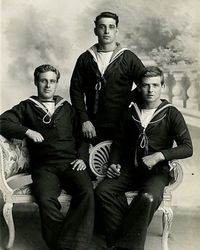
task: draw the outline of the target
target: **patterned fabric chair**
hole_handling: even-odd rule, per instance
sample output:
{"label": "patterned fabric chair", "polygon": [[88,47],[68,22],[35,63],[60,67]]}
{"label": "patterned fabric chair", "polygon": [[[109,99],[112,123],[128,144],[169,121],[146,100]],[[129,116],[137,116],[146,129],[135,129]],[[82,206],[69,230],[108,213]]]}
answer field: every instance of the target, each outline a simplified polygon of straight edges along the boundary
{"label": "patterned fabric chair", "polygon": [[[15,237],[15,230],[12,212],[13,204],[19,203],[26,204],[36,202],[31,192],[31,185],[32,181],[31,176],[29,173],[29,156],[25,141],[17,140],[16,139],[8,140],[0,135],[0,191],[2,192],[4,204],[3,209],[3,216],[9,229],[9,237],[6,249],[10,249],[13,246]],[[172,163],[173,168],[172,172],[174,176],[174,180],[166,189],[163,197],[163,201],[160,207],[163,211],[163,227],[162,246],[163,250],[167,250],[168,248],[167,241],[173,217],[173,212],[171,208],[171,191],[177,187],[182,182],[182,169],[179,163],[176,162]],[[105,141],[90,149],[90,168],[97,177],[97,181],[94,184],[94,188],[105,175],[105,170],[107,166],[108,158],[110,149],[111,141]],[[67,194],[63,191],[59,197],[59,201],[67,206],[70,204],[71,196]],[[129,202],[137,194],[134,192],[127,192],[127,198]]]}
{"label": "patterned fabric chair", "polygon": [[[31,176],[28,171],[29,169],[29,156],[25,141],[13,139],[9,140],[0,135],[0,190],[2,193],[4,202],[3,211],[3,216],[5,220],[8,227],[9,233],[9,237],[6,249],[10,249],[13,245],[15,236],[15,230],[12,213],[13,204],[20,203],[33,203],[35,200],[33,196],[30,189],[32,181]],[[68,195],[63,191],[59,197],[59,201],[67,206],[68,206],[72,197]]]}
{"label": "patterned fabric chair", "polygon": [[[172,178],[170,183],[165,189],[163,197],[163,201],[158,209],[163,211],[162,222],[163,227],[161,244],[162,246],[162,250],[168,250],[168,238],[170,231],[173,219],[172,200],[172,196],[171,192],[179,186],[182,181],[183,177],[183,171],[181,166],[179,162],[177,161],[171,161],[169,163],[171,171],[170,172]],[[105,141],[100,143],[91,149],[90,154],[90,167],[93,173],[97,176],[98,182],[102,181],[105,176],[106,170],[108,165],[108,161],[110,149],[110,147],[112,143],[111,141]],[[137,195],[137,192],[127,192],[126,195],[129,204],[131,202],[133,198]]]}

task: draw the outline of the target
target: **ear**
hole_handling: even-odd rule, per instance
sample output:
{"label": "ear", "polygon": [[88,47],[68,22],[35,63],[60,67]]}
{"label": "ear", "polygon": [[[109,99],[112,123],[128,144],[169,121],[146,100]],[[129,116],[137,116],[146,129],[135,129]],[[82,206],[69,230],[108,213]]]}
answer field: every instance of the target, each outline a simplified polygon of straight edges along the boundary
{"label": "ear", "polygon": [[117,26],[116,30],[116,34],[120,33],[119,32],[119,28]]}
{"label": "ear", "polygon": [[97,37],[97,30],[95,26],[94,31],[94,33]]}
{"label": "ear", "polygon": [[164,83],[160,86],[164,89],[166,86],[166,84]]}
{"label": "ear", "polygon": [[34,80],[34,85],[37,87],[38,86],[37,81]]}

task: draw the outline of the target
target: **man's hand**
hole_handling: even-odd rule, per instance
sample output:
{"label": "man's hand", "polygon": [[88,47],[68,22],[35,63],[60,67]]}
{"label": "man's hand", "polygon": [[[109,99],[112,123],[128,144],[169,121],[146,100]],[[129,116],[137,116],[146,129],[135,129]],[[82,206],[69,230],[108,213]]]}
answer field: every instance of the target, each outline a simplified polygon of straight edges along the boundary
{"label": "man's hand", "polygon": [[146,156],[142,158],[143,163],[147,166],[150,171],[153,167],[154,166],[159,162],[165,160],[165,159],[164,155],[160,152],[156,152],[156,153]]}
{"label": "man's hand", "polygon": [[74,161],[70,163],[72,165],[72,169],[75,170],[76,168],[77,171],[81,171],[86,169],[86,165],[82,159],[78,159],[74,160]]}
{"label": "man's hand", "polygon": [[44,141],[44,139],[42,135],[38,132],[30,129],[28,129],[25,134],[26,134],[27,137],[37,143],[42,143],[40,142]]}
{"label": "man's hand", "polygon": [[107,177],[112,179],[113,178],[119,177],[120,176],[120,172],[121,166],[118,164],[112,164],[108,167],[107,174],[106,172]]}
{"label": "man's hand", "polygon": [[85,121],[87,122],[82,123],[82,130],[83,134],[86,138],[90,138],[90,139],[96,136],[96,132],[95,128],[91,122],[89,121]]}

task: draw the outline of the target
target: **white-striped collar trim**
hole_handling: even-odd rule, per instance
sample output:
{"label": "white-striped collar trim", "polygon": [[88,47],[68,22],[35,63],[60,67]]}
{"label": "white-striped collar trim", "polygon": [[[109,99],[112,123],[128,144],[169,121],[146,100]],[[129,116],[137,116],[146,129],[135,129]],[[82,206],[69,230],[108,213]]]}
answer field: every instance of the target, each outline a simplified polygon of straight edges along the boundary
{"label": "white-striped collar trim", "polygon": [[[175,106],[169,103],[159,109],[156,110],[153,115],[151,119],[150,123],[154,123],[158,122],[163,119],[166,115],[166,114],[164,115],[159,119],[155,121],[152,121],[153,118],[163,110],[169,107],[173,107]],[[130,109],[133,105],[134,107],[136,112],[140,120],[137,120],[132,114],[132,117],[135,121],[140,122],[141,122],[141,112],[137,104],[133,102],[131,102],[129,106]]]}
{"label": "white-striped collar trim", "polygon": [[[46,112],[47,110],[47,108],[40,102],[31,97],[30,97],[27,99],[35,103],[36,105],[37,106]],[[65,99],[61,99],[55,106],[55,111],[58,107],[62,106],[62,105],[66,100]]]}

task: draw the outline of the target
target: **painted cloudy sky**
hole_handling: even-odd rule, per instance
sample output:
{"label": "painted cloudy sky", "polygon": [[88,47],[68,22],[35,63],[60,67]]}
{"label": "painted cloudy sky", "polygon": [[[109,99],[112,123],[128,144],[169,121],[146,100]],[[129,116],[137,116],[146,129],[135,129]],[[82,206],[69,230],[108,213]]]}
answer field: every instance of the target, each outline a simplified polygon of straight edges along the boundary
{"label": "painted cloudy sky", "polygon": [[1,29],[1,98],[1,112],[9,108],[20,101],[35,93],[35,88],[33,84],[33,71],[39,64],[48,63],[55,65],[61,72],[61,77],[58,90],[58,93],[69,99],[68,91],[71,74],[78,55],[97,41],[93,32],[94,25],[93,21],[96,15],[102,11],[112,11],[117,13],[120,18],[120,32],[118,40],[135,51],[138,56],[148,55],[162,64],[183,62],[199,64],[200,60],[199,46],[200,32],[200,20],[199,16],[200,4],[199,0],[139,0],[72,0],[27,0],[1,0],[1,7],[2,22]]}

